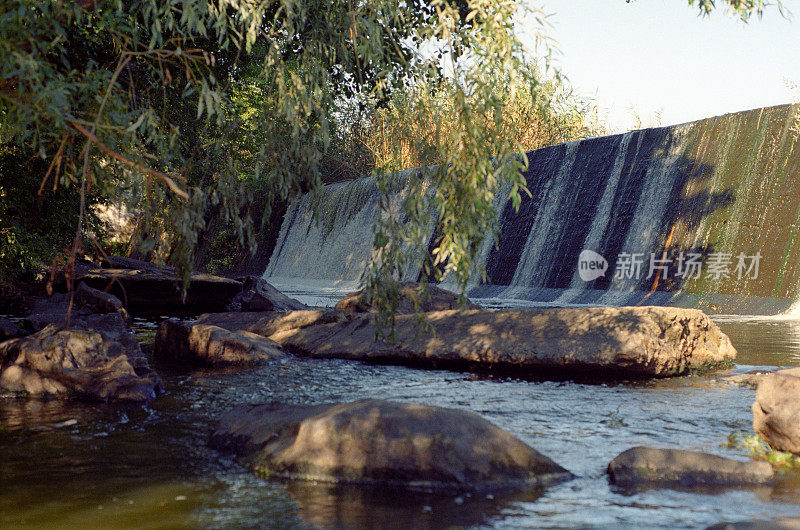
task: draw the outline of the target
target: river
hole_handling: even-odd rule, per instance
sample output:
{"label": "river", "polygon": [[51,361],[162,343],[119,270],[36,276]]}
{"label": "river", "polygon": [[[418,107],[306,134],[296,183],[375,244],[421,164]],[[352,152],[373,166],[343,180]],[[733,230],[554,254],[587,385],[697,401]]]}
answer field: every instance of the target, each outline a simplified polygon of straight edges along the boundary
{"label": "river", "polygon": [[[800,481],[788,477],[772,488],[695,492],[660,489],[630,491],[610,485],[604,472],[610,459],[635,444],[698,450],[744,459],[744,451],[723,446],[729,434],[751,434],[753,390],[734,386],[711,375],[598,385],[532,380],[390,366],[375,366],[339,360],[294,359],[243,371],[199,370],[187,373],[167,365],[154,365],[164,379],[167,393],[148,406],[81,404],[73,401],[0,398],[0,528],[79,527],[127,528],[200,527],[330,528],[369,527],[436,528],[456,526],[501,528],[626,527],[697,528],[720,522],[800,516]],[[473,410],[516,435],[577,475],[577,479],[543,490],[490,495],[458,495],[278,482],[259,479],[227,456],[206,447],[206,439],[217,418],[236,404],[274,400],[308,403],[355,400],[366,396]],[[800,320],[719,315],[715,318],[739,351],[735,372],[800,365]],[[152,335],[154,322],[137,320],[136,329],[145,339]]]}

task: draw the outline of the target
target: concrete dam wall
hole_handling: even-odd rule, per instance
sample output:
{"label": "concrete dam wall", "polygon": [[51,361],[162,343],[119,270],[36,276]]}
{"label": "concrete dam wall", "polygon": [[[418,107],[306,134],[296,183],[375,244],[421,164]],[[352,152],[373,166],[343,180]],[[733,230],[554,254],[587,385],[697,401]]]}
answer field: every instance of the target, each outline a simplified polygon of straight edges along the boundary
{"label": "concrete dam wall", "polygon": [[[531,197],[524,196],[518,212],[498,199],[499,240],[492,246],[493,235],[488,233],[479,258],[487,273],[484,281],[477,273],[469,296],[509,305],[673,305],[695,307],[718,313],[773,314],[788,311],[800,294],[800,148],[796,144],[800,106],[785,105],[730,114],[674,126],[654,128],[557,145],[528,153],[530,166],[526,176]],[[318,201],[304,195],[290,206],[264,277],[354,285],[371,256],[372,229],[378,214],[378,191],[372,178],[327,186]],[[396,189],[398,203],[407,191],[403,184],[417,169],[398,174]],[[406,279],[419,279],[419,268],[409,267]],[[313,219],[315,206],[320,215]]]}

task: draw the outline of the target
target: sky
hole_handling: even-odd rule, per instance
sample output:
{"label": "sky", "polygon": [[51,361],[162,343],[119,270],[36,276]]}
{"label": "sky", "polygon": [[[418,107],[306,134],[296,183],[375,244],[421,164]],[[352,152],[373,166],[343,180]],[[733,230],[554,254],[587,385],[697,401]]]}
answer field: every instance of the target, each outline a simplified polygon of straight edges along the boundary
{"label": "sky", "polygon": [[[687,0],[582,0],[535,0],[534,4],[547,13],[545,33],[555,41],[558,51],[555,56],[558,67],[579,94],[593,97],[600,108],[600,116],[612,132],[635,129],[634,111],[640,118],[642,126],[675,124],[738,111],[793,102],[800,99],[800,94],[788,87],[786,79],[800,84],[800,0],[784,0],[784,5],[794,14],[788,21],[772,8],[760,19],[754,17],[746,24],[719,9],[710,17],[698,17],[698,9],[688,6]],[[533,48],[533,40],[528,37],[527,44]]]}

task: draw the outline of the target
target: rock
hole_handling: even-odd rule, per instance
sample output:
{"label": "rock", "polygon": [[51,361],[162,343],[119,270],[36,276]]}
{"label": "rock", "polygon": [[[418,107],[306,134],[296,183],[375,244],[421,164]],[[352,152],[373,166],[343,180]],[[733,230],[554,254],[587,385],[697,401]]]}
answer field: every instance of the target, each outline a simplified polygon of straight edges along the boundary
{"label": "rock", "polygon": [[247,331],[268,337],[312,326],[323,324],[346,322],[352,319],[351,315],[343,312],[326,310],[302,310],[283,313],[279,312],[242,312],[208,313],[200,315],[196,322],[200,324],[214,325],[233,331]]}
{"label": "rock", "polygon": [[760,485],[774,482],[775,476],[772,466],[764,461],[741,462],[727,458],[700,452],[670,449],[658,449],[643,447],[635,447],[625,451],[613,459],[607,469],[612,483],[623,486],[632,486],[641,484],[686,487],[730,487],[744,485]]}
{"label": "rock", "polygon": [[258,473],[267,476],[340,483],[374,483],[419,487],[436,487],[474,490],[529,485],[543,485],[573,477],[568,471],[508,433],[472,412],[423,405],[394,403],[378,400],[367,399],[349,403],[312,405],[267,404],[239,406],[224,416],[210,436],[209,444],[217,449],[235,452]]}
{"label": "rock", "polygon": [[27,332],[21,328],[11,321],[4,318],[0,317],[0,342],[10,339],[20,337],[28,334]]}
{"label": "rock", "polygon": [[[400,299],[397,314],[406,314],[457,309],[481,309],[479,306],[467,300],[464,308],[458,305],[458,295],[434,285],[405,282],[400,284]],[[335,309],[357,313],[376,312],[377,308],[368,297],[364,289],[347,295],[335,305]],[[420,308],[416,307],[417,302]]]}
{"label": "rock", "polygon": [[24,327],[32,332],[38,332],[50,326],[86,331],[94,331],[100,334],[105,341],[118,342],[125,348],[129,361],[139,375],[145,375],[150,373],[149,365],[139,343],[128,327],[129,316],[117,298],[81,284],[74,294],[74,300],[71,294],[56,294],[48,298],[36,301],[33,308],[34,313],[24,319]]}
{"label": "rock", "polygon": [[753,418],[753,428],[773,449],[800,454],[800,367],[779,371],[763,377],[759,383],[756,394],[756,400],[752,406]]}
{"label": "rock", "polygon": [[101,290],[107,289],[123,301],[128,310],[133,313],[156,314],[175,312],[196,312],[221,311],[241,292],[242,284],[234,280],[206,274],[192,274],[185,302],[181,298],[180,288],[174,275],[157,272],[121,269],[95,269],[78,278],[89,286]]}
{"label": "rock", "polygon": [[200,324],[190,325],[170,318],[161,323],[157,331],[155,343],[155,356],[164,359],[189,361],[202,364],[252,364],[286,357],[281,346],[268,338],[245,331],[230,331],[217,326]]}
{"label": "rock", "polygon": [[754,370],[744,373],[718,376],[716,379],[720,382],[732,385],[756,389],[761,380],[766,376],[774,372],[759,370]]}
{"label": "rock", "polygon": [[108,256],[101,261],[101,267],[107,269],[124,269],[141,271],[170,276],[175,277],[177,272],[174,267],[155,264],[151,262],[127,257],[117,256]]}
{"label": "rock", "polygon": [[[338,312],[296,312],[247,316],[247,330],[264,335],[280,343],[289,351],[317,358],[341,358],[386,363],[417,365],[445,368],[475,368],[487,370],[511,370],[518,375],[541,376],[585,376],[595,380],[623,377],[661,377],[681,375],[692,370],[704,370],[730,363],[736,353],[727,336],[700,310],[648,306],[620,308],[557,308],[534,310],[489,310],[443,311],[426,313],[427,322],[434,333],[426,333],[420,329],[417,315],[400,315],[396,316],[395,343],[376,341],[373,315]],[[232,318],[205,315],[200,321],[228,328],[220,321]]]}
{"label": "rock", "polygon": [[283,311],[304,310],[308,309],[308,306],[283,294],[270,284],[264,280],[257,277],[249,276],[244,280],[241,293],[235,296],[229,307],[248,312],[257,311]]}
{"label": "rock", "polygon": [[74,299],[74,303],[92,313],[125,312],[123,305],[119,298],[113,295],[88,286],[85,283],[81,282],[75,292]]}
{"label": "rock", "polygon": [[23,321],[26,328],[32,331],[39,331],[48,325],[66,325],[70,322],[74,322],[84,320],[90,315],[113,313],[118,313],[125,323],[129,322],[130,318],[119,299],[113,295],[90,287],[81,282],[74,293],[59,293],[47,298],[37,300],[34,304],[31,312]]}
{"label": "rock", "polygon": [[[10,340],[0,344],[0,388],[12,392],[22,392],[33,395],[70,394],[92,400],[147,401],[154,398],[161,389],[160,379],[153,374],[139,375],[129,357],[142,353],[127,350],[125,345],[115,340],[108,340],[100,332],[77,329],[61,330],[55,326],[49,326],[41,331],[27,337]],[[109,313],[103,317],[120,318],[117,313]]]}

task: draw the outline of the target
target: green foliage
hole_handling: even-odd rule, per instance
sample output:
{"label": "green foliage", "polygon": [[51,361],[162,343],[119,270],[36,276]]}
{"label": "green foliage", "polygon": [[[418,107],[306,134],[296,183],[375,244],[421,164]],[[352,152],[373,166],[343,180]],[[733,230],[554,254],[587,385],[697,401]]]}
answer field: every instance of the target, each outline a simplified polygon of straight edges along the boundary
{"label": "green foliage", "polygon": [[788,452],[779,451],[771,448],[768,444],[757,435],[741,436],[733,433],[728,436],[726,441],[723,446],[746,450],[755,459],[767,461],[774,467],[781,470],[788,470],[800,468],[800,457]]}
{"label": "green foliage", "polygon": [[[71,252],[80,252],[82,236],[92,228],[83,223],[94,195],[124,197],[140,215],[135,241],[139,254],[174,264],[187,279],[199,238],[211,220],[220,219],[234,230],[240,247],[253,247],[249,206],[256,194],[265,201],[263,218],[269,218],[272,199],[286,199],[296,192],[320,189],[323,174],[320,165],[341,127],[336,113],[348,102],[373,111],[416,112],[432,102],[443,105],[450,119],[419,154],[440,164],[415,184],[402,206],[388,200],[392,177],[381,178],[384,213],[375,234],[375,262],[364,280],[376,294],[389,296],[406,258],[402,250],[419,239],[423,226],[436,221],[439,235],[432,263],[464,287],[479,240],[494,224],[492,205],[497,190],[508,189],[515,205],[524,191],[525,141],[512,133],[513,110],[531,101],[535,110],[556,99],[538,84],[526,53],[514,32],[514,17],[520,6],[511,0],[325,0],[218,0],[8,0],[0,5],[0,144],[9,149],[18,167],[28,167],[21,180],[9,181],[4,169],[2,227],[4,267],[25,269],[49,251],[69,244],[68,224],[77,232]],[[44,203],[54,230],[27,240],[27,226],[18,219],[24,193]],[[762,0],[726,0],[740,16],[763,12]],[[383,174],[395,164],[369,153],[364,158]],[[704,13],[715,5],[711,0],[688,0]],[[394,95],[411,94],[407,101],[391,102]],[[382,315],[393,306],[381,304]]]}
{"label": "green foliage", "polygon": [[[0,146],[0,229],[0,284],[29,278],[42,269],[42,265],[51,263],[59,251],[66,247],[74,234],[79,206],[76,195],[62,189],[49,193],[47,199],[37,194],[40,182],[31,178],[31,173],[41,174],[47,165],[33,153],[19,148]],[[88,227],[97,233],[100,229],[94,219],[90,217]],[[88,199],[92,203],[100,199],[93,192]]]}
{"label": "green foliage", "polygon": [[[731,13],[739,17],[744,21],[749,20],[752,15],[762,16],[767,8],[772,5],[777,7],[782,14],[787,13],[781,0],[777,0],[773,2],[762,0],[722,0],[722,3],[729,9]],[[703,16],[708,16],[716,7],[716,0],[688,0],[689,6],[697,6]]]}

